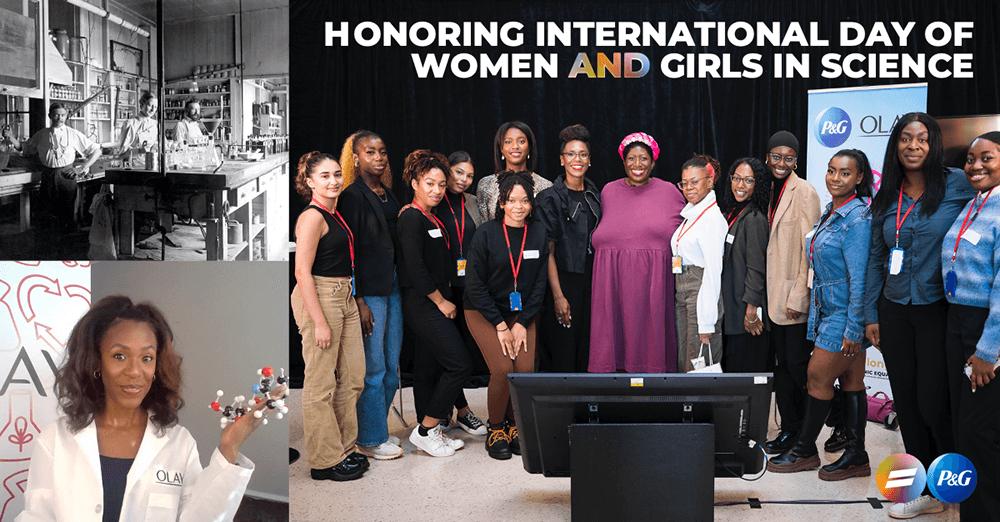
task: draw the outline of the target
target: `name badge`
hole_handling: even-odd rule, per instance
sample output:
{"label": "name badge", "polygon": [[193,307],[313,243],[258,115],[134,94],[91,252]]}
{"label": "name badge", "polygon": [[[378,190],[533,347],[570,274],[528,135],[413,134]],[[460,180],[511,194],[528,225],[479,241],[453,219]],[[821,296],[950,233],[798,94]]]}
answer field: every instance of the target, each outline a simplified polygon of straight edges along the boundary
{"label": "name badge", "polygon": [[527,259],[538,259],[539,257],[539,251],[537,250],[525,250],[524,253],[524,258]]}
{"label": "name badge", "polygon": [[521,296],[520,292],[514,291],[509,294],[510,306],[510,311],[521,311],[522,307]]}
{"label": "name badge", "polygon": [[967,229],[962,238],[967,241],[973,245],[977,245],[981,238],[981,235],[976,231],[970,228],[971,229]]}
{"label": "name badge", "polygon": [[428,230],[428,233],[431,238],[440,238],[442,237],[442,233],[440,229],[436,228]]}
{"label": "name badge", "polygon": [[814,271],[812,268],[809,268],[807,276],[807,286],[809,289],[813,289]]}
{"label": "name badge", "polygon": [[726,243],[731,244],[733,244],[735,239],[734,235],[732,234],[727,234],[726,239]]}
{"label": "name badge", "polygon": [[467,260],[463,258],[459,258],[456,262],[457,268],[457,277],[464,277],[466,274],[466,270]]}
{"label": "name badge", "polygon": [[889,263],[889,275],[896,275],[900,274],[903,266],[904,253],[903,249],[896,247],[891,249]]}
{"label": "name badge", "polygon": [[681,256],[672,256],[672,274],[679,274],[683,273],[682,260]]}

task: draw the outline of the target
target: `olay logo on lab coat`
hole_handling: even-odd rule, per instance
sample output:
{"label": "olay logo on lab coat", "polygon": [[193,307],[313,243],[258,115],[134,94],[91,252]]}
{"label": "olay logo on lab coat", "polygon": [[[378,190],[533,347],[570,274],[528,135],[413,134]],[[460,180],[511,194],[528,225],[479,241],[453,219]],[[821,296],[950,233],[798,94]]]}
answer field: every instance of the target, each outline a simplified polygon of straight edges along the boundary
{"label": "olay logo on lab coat", "polygon": [[156,483],[173,486],[183,486],[183,473],[170,471],[168,470],[160,469],[156,471]]}

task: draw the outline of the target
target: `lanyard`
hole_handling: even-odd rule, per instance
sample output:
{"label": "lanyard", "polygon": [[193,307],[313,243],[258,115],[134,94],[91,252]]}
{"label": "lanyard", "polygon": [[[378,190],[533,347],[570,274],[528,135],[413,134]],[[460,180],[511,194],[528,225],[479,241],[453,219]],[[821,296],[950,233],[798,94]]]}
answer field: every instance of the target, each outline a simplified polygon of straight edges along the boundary
{"label": "lanyard", "polygon": [[354,272],[355,266],[355,260],[354,237],[353,233],[341,214],[336,210],[332,211],[314,198],[313,197],[312,203],[324,211],[331,215],[338,224],[345,232],[348,238],[349,252],[351,263],[352,273]]}
{"label": "lanyard", "polygon": [[522,261],[528,233],[528,225],[525,221],[523,237],[517,263],[514,263],[509,237],[506,224],[501,223],[507,247],[513,278],[514,291],[516,292],[517,286],[517,279],[519,274]]}
{"label": "lanyard", "polygon": [[820,222],[817,226],[810,241],[809,254],[810,265],[812,263],[814,247],[820,228],[824,225],[826,220],[830,218],[835,212],[856,198],[858,194],[854,193],[850,197],[835,208],[832,209]]}
{"label": "lanyard", "polygon": [[415,201],[411,204],[416,208],[429,220],[432,222],[441,233],[446,245],[446,246],[450,252],[450,243],[449,236],[442,222],[435,216],[431,214],[426,211]]}
{"label": "lanyard", "polygon": [[[678,247],[683,236],[694,227],[694,226],[708,210],[715,206],[717,202],[713,202],[705,208],[696,218],[691,224],[686,227],[682,223],[680,232],[677,237],[677,243]],[[685,224],[687,221],[685,219]]]}
{"label": "lanyard", "polygon": [[778,196],[777,201],[772,202],[769,206],[769,215],[768,217],[769,225],[773,224],[773,220],[776,213],[777,207],[780,203],[784,192],[787,187],[788,183],[788,178],[785,178],[785,181],[780,191]]}
{"label": "lanyard", "polygon": [[979,205],[974,215],[972,215],[972,210],[976,203],[971,203],[961,226],[960,227],[951,258],[951,262],[954,264],[960,244],[960,242],[965,232],[969,229],[990,196],[992,192],[992,188],[986,195],[983,200]]}
{"label": "lanyard", "polygon": [[915,207],[918,202],[922,199],[923,193],[918,197],[903,215],[901,220],[901,210],[903,198],[903,191],[901,187],[899,191],[895,225],[895,246],[898,247],[901,228],[905,222],[910,213]]}
{"label": "lanyard", "polygon": [[741,211],[732,219],[732,211],[727,217],[728,227],[731,228],[740,218],[746,211],[750,207],[748,202]]}
{"label": "lanyard", "polygon": [[463,250],[464,232],[466,227],[465,214],[465,199],[463,194],[460,194],[460,202],[462,216],[460,225],[457,217],[446,193],[445,196],[445,200],[453,216],[455,222],[457,234],[458,235],[459,257],[461,258],[463,254]]}

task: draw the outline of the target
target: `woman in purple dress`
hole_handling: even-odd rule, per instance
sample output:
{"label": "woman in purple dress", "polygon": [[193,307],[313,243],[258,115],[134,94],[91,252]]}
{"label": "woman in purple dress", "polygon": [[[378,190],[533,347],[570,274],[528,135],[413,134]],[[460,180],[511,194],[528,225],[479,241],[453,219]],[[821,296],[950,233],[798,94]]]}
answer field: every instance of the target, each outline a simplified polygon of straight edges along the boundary
{"label": "woman in purple dress", "polygon": [[637,132],[624,137],[618,149],[627,177],[607,184],[602,191],[602,220],[593,234],[594,259],[593,278],[591,342],[589,372],[612,372],[619,371],[653,373],[676,372],[677,346],[674,310],[674,278],[671,271],[671,236],[681,221],[680,211],[686,205],[683,196],[673,184],[650,177],[660,150],[655,140],[645,133]]}

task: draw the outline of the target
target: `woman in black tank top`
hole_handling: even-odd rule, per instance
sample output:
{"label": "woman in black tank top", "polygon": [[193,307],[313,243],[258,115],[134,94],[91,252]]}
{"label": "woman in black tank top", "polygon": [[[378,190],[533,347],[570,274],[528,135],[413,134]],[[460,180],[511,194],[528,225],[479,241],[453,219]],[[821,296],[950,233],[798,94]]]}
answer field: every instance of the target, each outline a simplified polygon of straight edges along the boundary
{"label": "woman in black tank top", "polygon": [[341,167],[331,155],[314,151],[300,157],[295,183],[297,191],[310,203],[298,218],[295,229],[296,243],[295,276],[297,284],[291,295],[293,313],[302,338],[302,353],[305,364],[305,378],[303,388],[303,409],[306,449],[313,479],[343,481],[360,478],[369,465],[366,457],[355,451],[358,431],[356,404],[364,384],[365,365],[359,313],[354,299],[355,239],[353,232],[337,210],[337,202],[344,185]]}

